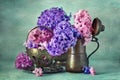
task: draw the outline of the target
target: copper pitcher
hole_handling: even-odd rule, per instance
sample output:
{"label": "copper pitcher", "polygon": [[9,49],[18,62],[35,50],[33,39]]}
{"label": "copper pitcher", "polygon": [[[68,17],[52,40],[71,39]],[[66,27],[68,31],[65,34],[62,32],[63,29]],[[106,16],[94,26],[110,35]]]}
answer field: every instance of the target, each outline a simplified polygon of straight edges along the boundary
{"label": "copper pitcher", "polygon": [[[82,71],[82,67],[83,65],[87,65],[87,60],[86,56],[87,58],[85,50],[85,46],[82,46],[82,41],[83,40],[79,39],[76,44],[75,47],[71,47],[68,51],[68,55],[66,63],[66,71],[71,72],[81,72]],[[82,61],[81,62],[81,60],[82,60]]]}
{"label": "copper pitcher", "polygon": [[83,46],[83,40],[82,39],[78,39],[77,43],[76,43],[75,47],[71,47],[68,51],[68,55],[66,63],[66,71],[71,72],[82,72],[82,68],[85,66],[89,66],[89,59],[92,54],[96,52],[99,47],[99,44],[96,40],[98,39],[96,38],[92,40],[97,42],[97,48],[88,56],[87,57],[86,50],[86,46]]}
{"label": "copper pitcher", "polygon": [[96,42],[97,43],[97,47],[91,54],[87,56],[86,51],[86,46],[83,45],[83,41],[85,40],[79,39],[78,39],[76,44],[75,47],[73,47],[68,50],[68,54],[66,64],[66,71],[69,72],[82,72],[82,68],[85,66],[89,66],[89,58],[97,51],[99,47],[99,43],[97,38],[95,36],[99,34],[100,32],[104,31],[105,27],[104,26],[100,20],[99,18],[95,18],[93,21],[92,26],[93,30],[92,35],[92,42]]}

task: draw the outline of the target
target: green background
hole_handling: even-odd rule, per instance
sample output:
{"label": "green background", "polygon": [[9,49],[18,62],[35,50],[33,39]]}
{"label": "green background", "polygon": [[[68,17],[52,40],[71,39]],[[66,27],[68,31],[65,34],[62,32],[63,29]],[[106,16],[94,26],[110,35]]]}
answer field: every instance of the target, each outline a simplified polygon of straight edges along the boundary
{"label": "green background", "polygon": [[[112,80],[120,80],[120,34],[119,36],[120,30],[120,0],[0,0],[0,80],[62,80]],[[101,33],[98,36],[100,44],[100,47],[96,54],[91,57],[90,60],[90,65],[94,67],[97,73],[94,77],[90,75],[86,75],[81,73],[70,73],[64,72],[66,73],[50,74],[46,74],[42,77],[36,77],[31,73],[24,71],[15,69],[14,64],[15,58],[19,52],[22,52],[26,50],[23,46],[23,44],[26,38],[27,34],[29,30],[36,26],[37,20],[37,18],[44,9],[47,9],[52,7],[62,7],[67,13],[68,14],[71,12],[73,14],[79,10],[84,9],[88,10],[93,19],[96,17],[100,18],[105,26],[105,31]],[[87,46],[87,50],[88,54],[93,50],[95,49],[96,45],[93,43],[89,43]],[[73,18],[72,16],[71,23],[73,23]]]}

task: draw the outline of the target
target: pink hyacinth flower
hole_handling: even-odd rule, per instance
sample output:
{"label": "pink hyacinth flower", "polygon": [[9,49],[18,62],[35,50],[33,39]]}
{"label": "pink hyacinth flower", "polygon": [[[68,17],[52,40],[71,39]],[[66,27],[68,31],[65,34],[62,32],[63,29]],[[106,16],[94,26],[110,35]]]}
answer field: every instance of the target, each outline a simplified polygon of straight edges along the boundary
{"label": "pink hyacinth flower", "polygon": [[91,42],[92,37],[91,30],[92,25],[92,21],[90,15],[89,16],[88,11],[84,10],[81,10],[77,12],[74,16],[74,26],[80,33],[84,40],[84,45],[86,45],[90,40]]}
{"label": "pink hyacinth flower", "polygon": [[95,75],[95,71],[93,67],[91,67],[90,69],[90,73],[93,77]]}
{"label": "pink hyacinth flower", "polygon": [[48,42],[49,42],[51,38],[53,35],[53,33],[49,30],[47,28],[43,30],[42,30],[38,27],[37,27],[33,29],[29,32],[27,40],[25,44],[24,45],[28,48],[37,48],[42,50],[46,48],[45,47],[44,45]]}
{"label": "pink hyacinth flower", "polygon": [[34,73],[38,78],[38,76],[42,76],[43,74],[42,68],[35,68],[35,70],[31,72]]}

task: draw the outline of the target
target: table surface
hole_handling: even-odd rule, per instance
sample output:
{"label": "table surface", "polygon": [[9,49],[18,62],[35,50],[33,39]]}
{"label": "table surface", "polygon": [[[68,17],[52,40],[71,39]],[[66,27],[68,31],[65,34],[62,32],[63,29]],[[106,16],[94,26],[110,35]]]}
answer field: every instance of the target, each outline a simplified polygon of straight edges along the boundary
{"label": "table surface", "polygon": [[[30,72],[22,70],[17,70],[14,66],[14,61],[12,60],[7,61],[7,60],[5,61],[0,61],[0,80],[120,80],[120,65],[119,63],[107,60],[99,60],[93,61],[93,60],[89,63],[92,63],[89,65],[93,65],[96,71],[96,75],[94,76],[86,74],[80,73],[73,73],[65,72],[61,73],[49,74],[43,74],[43,76],[41,77],[37,77],[33,74]],[[97,65],[94,63],[98,63]]]}

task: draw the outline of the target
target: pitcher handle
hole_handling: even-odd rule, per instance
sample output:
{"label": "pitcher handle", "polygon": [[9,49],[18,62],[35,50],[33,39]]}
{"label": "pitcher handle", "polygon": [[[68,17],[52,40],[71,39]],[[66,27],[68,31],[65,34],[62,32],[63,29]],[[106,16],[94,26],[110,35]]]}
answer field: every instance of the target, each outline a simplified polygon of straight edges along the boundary
{"label": "pitcher handle", "polygon": [[87,59],[89,63],[89,58],[99,49],[99,45],[98,38],[97,38],[94,36],[93,36],[91,41],[94,42],[96,42],[97,46],[95,50],[91,53],[89,54],[87,58]]}

